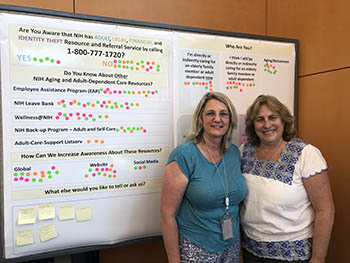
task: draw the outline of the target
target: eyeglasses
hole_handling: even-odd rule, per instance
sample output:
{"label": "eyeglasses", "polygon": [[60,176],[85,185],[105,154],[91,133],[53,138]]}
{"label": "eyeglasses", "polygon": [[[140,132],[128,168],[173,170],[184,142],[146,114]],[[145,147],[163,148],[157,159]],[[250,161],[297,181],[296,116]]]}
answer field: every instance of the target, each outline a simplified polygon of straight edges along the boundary
{"label": "eyeglasses", "polygon": [[[228,111],[223,111],[225,110],[218,112],[219,118],[224,119],[226,119],[230,117],[230,115]],[[207,118],[215,118],[217,115],[218,114],[214,111],[210,110],[210,111],[204,113],[204,116]]]}

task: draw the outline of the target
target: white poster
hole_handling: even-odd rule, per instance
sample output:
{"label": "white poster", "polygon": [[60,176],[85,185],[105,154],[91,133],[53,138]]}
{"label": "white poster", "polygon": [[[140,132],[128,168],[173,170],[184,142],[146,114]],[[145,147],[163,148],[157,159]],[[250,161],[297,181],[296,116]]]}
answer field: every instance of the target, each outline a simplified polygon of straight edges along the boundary
{"label": "white poster", "polygon": [[178,33],[174,55],[178,77],[175,86],[179,87],[175,92],[175,127],[176,131],[175,144],[181,143],[186,135],[191,124],[192,114],[198,102],[206,92],[217,91],[225,93],[232,101],[237,111],[239,118],[238,128],[234,144],[239,146],[244,140],[244,116],[249,105],[261,94],[269,94],[277,97],[294,113],[294,90],[295,46],[291,43],[278,43],[270,41],[257,40],[188,33]]}
{"label": "white poster", "polygon": [[156,235],[160,234],[159,198],[162,178],[169,151],[173,148],[172,123],[172,89],[170,85],[170,33],[137,28],[17,15],[1,14],[1,92],[2,96],[3,172],[4,184],[5,256],[9,258],[84,245],[114,243],[130,239]]}

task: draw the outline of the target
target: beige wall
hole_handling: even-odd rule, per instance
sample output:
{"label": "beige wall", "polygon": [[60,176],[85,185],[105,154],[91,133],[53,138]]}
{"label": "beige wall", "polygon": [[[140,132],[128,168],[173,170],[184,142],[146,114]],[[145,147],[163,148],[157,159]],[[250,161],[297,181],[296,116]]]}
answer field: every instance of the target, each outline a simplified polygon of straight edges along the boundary
{"label": "beige wall", "polygon": [[[299,68],[298,124],[300,137],[319,147],[328,161],[330,175],[336,206],[336,217],[334,229],[328,256],[328,263],[343,263],[348,261],[347,250],[348,243],[350,215],[349,208],[350,171],[346,152],[350,147],[349,124],[350,108],[350,37],[349,31],[350,25],[350,0],[344,0],[192,0],[130,0],[126,1],[116,0],[38,0],[34,1],[18,0],[0,0],[0,4],[8,4],[69,12],[133,20],[236,32],[281,37],[295,38],[300,41]],[[167,262],[163,246],[159,240],[148,243],[102,250],[100,254],[101,263],[118,262]]]}

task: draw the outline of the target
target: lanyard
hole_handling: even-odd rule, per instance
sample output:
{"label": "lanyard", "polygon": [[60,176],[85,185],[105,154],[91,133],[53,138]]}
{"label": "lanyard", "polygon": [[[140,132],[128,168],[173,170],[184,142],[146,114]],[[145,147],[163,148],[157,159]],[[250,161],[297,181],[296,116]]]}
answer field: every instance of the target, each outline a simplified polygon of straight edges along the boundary
{"label": "lanyard", "polygon": [[[227,179],[226,169],[224,155],[223,156],[224,172],[224,179],[217,165],[212,157],[210,152],[206,144],[207,151],[210,157],[212,162],[214,163],[216,170],[220,177],[221,181],[222,184],[225,192],[225,200],[226,212],[228,215],[229,205],[228,186]],[[225,178],[225,182],[224,180]]]}

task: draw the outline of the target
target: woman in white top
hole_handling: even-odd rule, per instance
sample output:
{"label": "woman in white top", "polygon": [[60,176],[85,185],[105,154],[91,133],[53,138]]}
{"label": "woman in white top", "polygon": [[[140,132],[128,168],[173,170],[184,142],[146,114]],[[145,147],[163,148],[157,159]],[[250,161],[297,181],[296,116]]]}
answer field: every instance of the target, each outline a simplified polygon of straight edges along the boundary
{"label": "woman in white top", "polygon": [[334,218],[334,205],[327,170],[327,164],[319,150],[310,144],[299,139],[295,138],[296,132],[293,125],[294,120],[286,106],[273,96],[260,95],[247,110],[245,132],[248,140],[240,147],[242,172],[247,184],[247,194],[240,211],[242,231],[242,243],[244,263],[273,262],[297,262],[324,263],[331,234]]}

